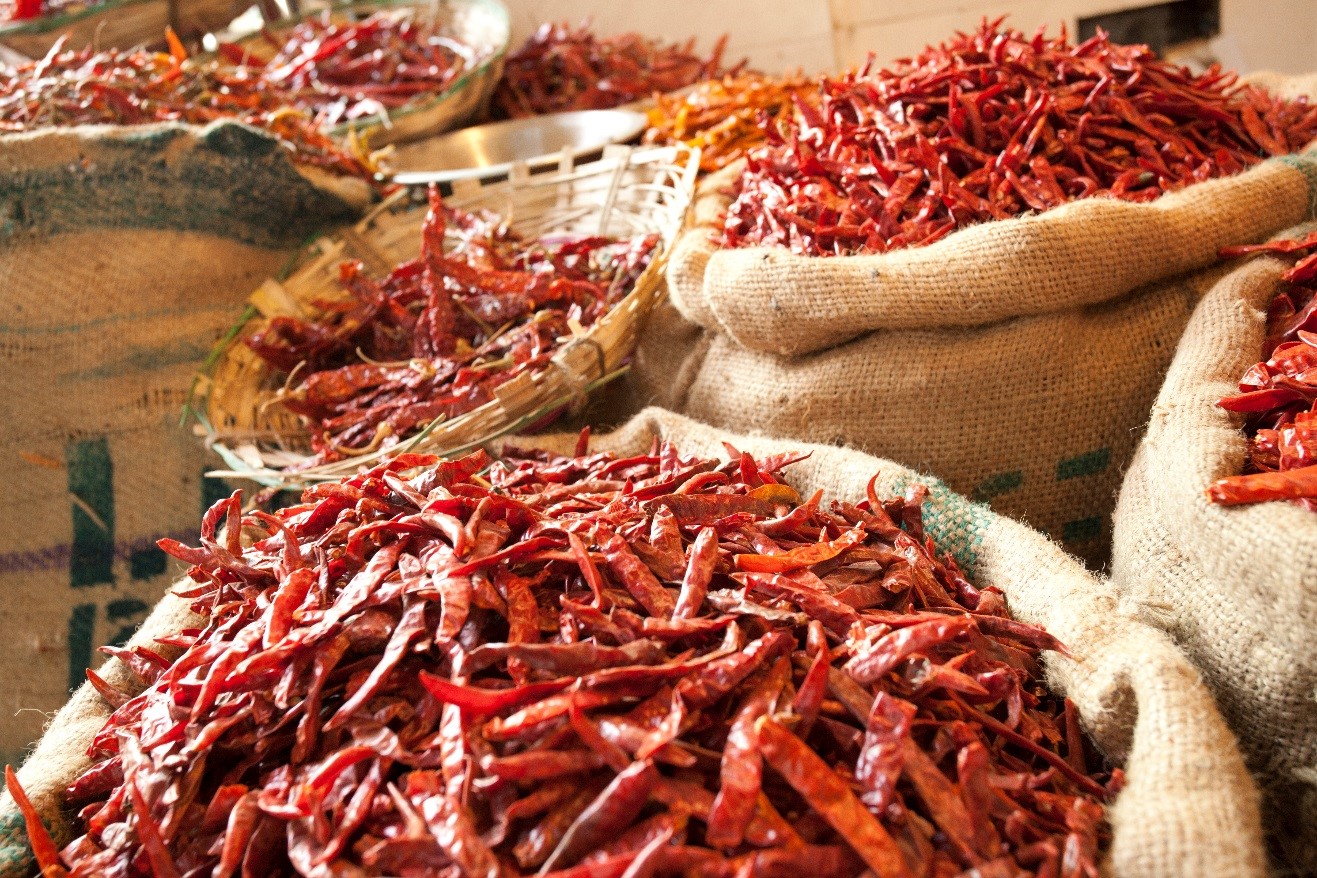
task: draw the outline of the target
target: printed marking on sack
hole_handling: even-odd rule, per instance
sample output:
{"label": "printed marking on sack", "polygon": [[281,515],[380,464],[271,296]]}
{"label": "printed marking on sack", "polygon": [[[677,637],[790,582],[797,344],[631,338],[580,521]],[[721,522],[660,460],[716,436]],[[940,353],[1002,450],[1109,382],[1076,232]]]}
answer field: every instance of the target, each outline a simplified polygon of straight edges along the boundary
{"label": "printed marking on sack", "polygon": [[203,516],[217,502],[228,499],[233,494],[233,489],[224,479],[207,477],[206,473],[210,467],[202,470],[200,481],[201,491],[201,512]]}
{"label": "printed marking on sack", "polygon": [[130,577],[134,580],[147,580],[164,574],[168,567],[168,555],[156,545],[132,552],[129,556]]}
{"label": "printed marking on sack", "polygon": [[85,670],[91,666],[96,610],[96,604],[81,604],[74,607],[70,614],[68,624],[68,651],[69,661],[68,686],[70,692],[76,689],[85,681]]}
{"label": "printed marking on sack", "polygon": [[1056,469],[1056,480],[1060,481],[1094,475],[1107,469],[1110,463],[1111,453],[1110,448],[1103,448],[1072,457],[1059,460]]}
{"label": "printed marking on sack", "polygon": [[1072,521],[1064,523],[1062,530],[1062,542],[1081,542],[1097,538],[1102,533],[1103,519],[1096,516]]}
{"label": "printed marking on sack", "polygon": [[[78,604],[72,608],[67,625],[68,684],[71,692],[85,681],[85,670],[93,666],[96,650],[101,645],[122,646],[126,644],[150,610],[149,602],[138,597],[126,596],[108,600],[102,608],[95,603]],[[152,600],[158,599],[159,594],[153,591],[144,596]],[[98,620],[103,620],[104,626],[98,633]]]}
{"label": "printed marking on sack", "polygon": [[993,498],[1017,489],[1023,485],[1024,479],[1022,471],[1017,470],[995,474],[989,477],[976,486],[971,493],[971,499],[976,502],[988,502]]}
{"label": "printed marking on sack", "polygon": [[66,450],[68,469],[68,491],[71,499],[72,539],[70,558],[70,584],[75,588],[104,583],[113,583],[114,524],[113,470],[107,437],[70,443]]}
{"label": "printed marking on sack", "polygon": [[[18,573],[29,573],[70,567],[74,547],[68,543],[61,543],[46,548],[6,553],[0,553],[0,575]],[[158,539],[169,538],[184,542],[195,541],[197,534],[195,527],[184,530],[160,533],[143,538],[116,542],[113,550],[115,559],[127,560],[132,570],[134,564],[145,564],[147,555],[152,554]],[[140,554],[144,557],[134,562],[134,556]]]}

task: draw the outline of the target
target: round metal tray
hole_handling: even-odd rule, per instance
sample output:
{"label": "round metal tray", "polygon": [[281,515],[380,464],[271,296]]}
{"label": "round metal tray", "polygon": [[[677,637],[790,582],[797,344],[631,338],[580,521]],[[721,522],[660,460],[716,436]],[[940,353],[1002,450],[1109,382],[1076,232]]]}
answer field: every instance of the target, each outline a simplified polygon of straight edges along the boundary
{"label": "round metal tray", "polygon": [[610,144],[626,142],[638,136],[646,126],[646,115],[628,110],[588,110],[501,121],[462,129],[426,140],[398,146],[390,161],[394,182],[405,185],[449,182],[461,179],[495,177],[507,174],[515,163],[523,162],[532,167],[541,167],[558,162],[564,150],[575,156],[587,155]]}

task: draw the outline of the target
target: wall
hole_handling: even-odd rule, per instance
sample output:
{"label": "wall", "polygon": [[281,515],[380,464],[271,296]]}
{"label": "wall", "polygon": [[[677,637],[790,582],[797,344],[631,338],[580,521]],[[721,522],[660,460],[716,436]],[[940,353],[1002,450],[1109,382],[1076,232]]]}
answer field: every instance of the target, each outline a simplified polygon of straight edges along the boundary
{"label": "wall", "polygon": [[[1053,33],[1062,20],[1073,30],[1078,18],[1146,5],[1147,0],[847,0],[670,0],[660,3],[609,0],[506,0],[512,13],[515,45],[544,20],[578,22],[588,15],[603,34],[631,29],[676,40],[699,34],[701,48],[708,48],[719,33],[729,33],[729,59],[747,58],[760,69],[781,70],[799,67],[810,73],[858,63],[872,50],[881,61],[908,55],[931,42],[941,41],[958,29],[972,28],[985,16],[993,17],[1009,12],[1012,25],[1029,31],[1044,23]],[[1317,71],[1317,3],[1312,0],[1221,0],[1222,35],[1211,43],[1212,53],[1225,65],[1246,72],[1263,69],[1292,73]]]}
{"label": "wall", "polygon": [[1217,56],[1224,65],[1244,72],[1271,70],[1287,73],[1303,73],[1317,71],[1317,3],[1312,0],[1222,0],[1222,36],[1213,41]]}

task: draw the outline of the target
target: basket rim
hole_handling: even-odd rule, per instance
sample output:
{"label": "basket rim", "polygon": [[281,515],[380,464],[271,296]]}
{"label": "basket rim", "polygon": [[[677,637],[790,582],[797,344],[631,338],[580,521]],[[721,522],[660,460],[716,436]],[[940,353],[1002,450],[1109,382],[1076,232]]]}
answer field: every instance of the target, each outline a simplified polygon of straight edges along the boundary
{"label": "basket rim", "polygon": [[[623,148],[572,169],[516,176],[452,195],[461,202],[483,194],[490,200],[528,186],[543,186],[607,174],[619,180],[627,171],[653,166],[656,174],[668,173],[675,199],[660,212],[671,222],[651,224],[661,241],[648,266],[632,288],[578,338],[599,347],[595,334],[603,328],[621,341],[613,341],[614,350],[623,350],[610,367],[604,358],[594,376],[583,376],[560,360],[574,344],[560,344],[554,354],[554,364],[497,385],[523,394],[535,404],[530,411],[515,401],[510,409],[497,391],[491,400],[446,422],[437,420],[386,449],[303,470],[289,471],[292,463],[252,465],[239,451],[311,459],[308,452],[270,448],[272,444],[303,440],[308,435],[300,419],[298,432],[256,429],[249,425],[229,431],[213,424],[215,375],[227,362],[241,368],[241,362],[230,360],[243,338],[268,319],[249,298],[239,319],[215,346],[196,373],[183,417],[230,469],[211,471],[210,477],[242,477],[270,487],[291,488],[339,478],[365,464],[410,451],[451,454],[525,427],[625,373],[638,324],[664,294],[662,277],[672,245],[688,221],[700,151],[677,146]],[[258,285],[257,292],[272,280],[280,284],[301,272],[314,272],[326,259],[337,265],[337,254],[351,234],[368,233],[373,223],[407,197],[400,193],[382,203],[348,229],[319,237],[294,253],[284,271]],[[482,430],[486,421],[495,426],[491,433],[479,437],[453,436],[462,444],[419,448],[436,428],[459,431],[465,426]],[[567,391],[547,397],[544,388],[565,386]],[[578,376],[584,379],[574,388],[565,384]],[[648,179],[633,186],[653,185]]]}
{"label": "basket rim", "polygon": [[[500,30],[501,36],[499,43],[488,47],[490,51],[476,64],[467,69],[444,90],[420,95],[386,116],[390,122],[432,110],[490,76],[506,57],[511,41],[511,21],[509,12],[503,0],[437,0],[438,4],[474,9],[488,15]],[[272,32],[287,30],[307,20],[327,13],[404,8],[420,9],[423,4],[415,0],[350,0],[336,3],[326,8],[303,12],[274,22],[267,26]],[[386,127],[380,116],[370,116],[321,129],[332,138],[345,138],[355,131],[360,137],[377,128]],[[258,31],[239,38],[240,42],[256,38]],[[110,0],[110,2],[147,2],[147,0]]]}

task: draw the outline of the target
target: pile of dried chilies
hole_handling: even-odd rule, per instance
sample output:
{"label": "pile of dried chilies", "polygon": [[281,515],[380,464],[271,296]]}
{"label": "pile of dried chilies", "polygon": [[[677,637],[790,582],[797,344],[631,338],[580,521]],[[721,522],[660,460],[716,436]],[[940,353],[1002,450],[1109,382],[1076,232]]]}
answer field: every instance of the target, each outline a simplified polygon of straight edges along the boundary
{"label": "pile of dried chilies", "polygon": [[784,131],[798,103],[817,105],[818,85],[803,76],[775,77],[753,72],[745,72],[699,83],[683,95],[660,94],[648,115],[649,127],[645,135],[646,143],[683,144],[701,149],[701,169],[707,172],[720,169],[766,141],[765,125]]}
{"label": "pile of dried chilies", "polygon": [[[342,482],[312,488],[294,508],[242,517],[238,495],[211,508],[197,549],[164,540],[163,548],[193,565],[188,596],[206,623],[161,641],[183,651],[172,663],[149,648],[113,649],[149,686],[131,698],[87,673],[115,711],[90,747],[95,764],[66,791],[84,833],[59,853],[28,806],[30,839],[46,876],[348,875],[612,878],[653,876],[1091,876],[1109,833],[1102,806],[1122,780],[1094,772],[1073,706],[1045,690],[1038,653],[1064,648],[1044,631],[1011,619],[998,590],[973,585],[922,532],[922,487],[902,499],[823,504],[818,493],[804,501],[778,474],[801,456],[752,457],[729,448],[731,462],[684,458],[666,443],[634,458],[588,453],[584,434],[574,457],[514,452],[492,466],[483,451],[453,462],[409,454]],[[244,549],[241,531],[260,538]]]}
{"label": "pile of dried chilies", "polygon": [[[345,262],[340,279],[350,297],[339,303],[323,303],[322,315],[312,320],[278,316],[246,343],[269,364],[298,382],[281,394],[282,404],[309,422],[314,456],[308,466],[389,447],[435,421],[453,419],[494,399],[495,388],[520,375],[544,370],[566,342],[595,323],[630,291],[658,248],[656,235],[624,239],[574,236],[523,240],[491,216],[446,210],[434,189],[423,226],[421,255],[377,281],[366,275],[360,262]],[[446,250],[445,234],[457,242]]]}
{"label": "pile of dried chilies", "polygon": [[544,23],[522,46],[508,56],[494,98],[494,112],[506,118],[516,118],[554,112],[611,108],[659,93],[678,90],[697,82],[737,72],[742,65],[726,71],[721,66],[726,36],[721,37],[707,59],[694,53],[694,38],[683,45],[667,44],[631,32],[603,38],[595,35],[586,22],[574,30],[565,24]]}
{"label": "pile of dried chilies", "polygon": [[1215,504],[1234,505],[1289,499],[1312,511],[1317,511],[1317,232],[1298,239],[1222,249],[1222,259],[1266,253],[1296,257],[1297,262],[1280,276],[1285,285],[1272,301],[1268,315],[1267,360],[1253,365],[1239,382],[1240,393],[1221,399],[1217,404],[1228,411],[1247,413],[1246,426],[1249,437],[1246,473],[1221,479],[1208,487],[1207,495]]}
{"label": "pile of dried chilies", "polygon": [[370,116],[386,115],[424,96],[439,94],[479,60],[475,49],[449,35],[443,26],[426,20],[415,10],[377,12],[358,22],[334,22],[327,14],[302,21],[286,33],[261,32],[260,39],[276,52],[265,61],[249,47],[223,42],[219,50],[226,59],[280,94],[282,101],[313,116],[317,125],[328,127]]}
{"label": "pile of dried chilies", "polygon": [[368,156],[351,154],[320,131],[306,116],[289,108],[283,97],[255,80],[225,72],[217,63],[187,58],[184,48],[170,33],[172,52],[63,50],[63,37],[42,60],[15,67],[0,67],[0,133],[30,131],[43,128],[95,124],[135,125],[171,121],[202,124],[228,118],[270,131],[291,148],[293,160],[338,174],[373,179],[374,171]]}
{"label": "pile of dried chilies", "polygon": [[839,78],[823,77],[821,108],[802,108],[785,136],[769,125],[770,145],[753,151],[727,216],[722,239],[724,247],[783,246],[805,255],[876,253],[929,244],[966,225],[1046,210],[1076,199],[1098,195],[1143,202],[1188,184],[1237,172],[1268,157],[1300,150],[1317,135],[1317,109],[1305,100],[1284,101],[1237,82],[1235,75],[1215,68],[1200,76],[1159,59],[1144,46],[1117,45],[1101,34],[1077,45],[1003,28],[999,19],[883,70],[866,67]]}

